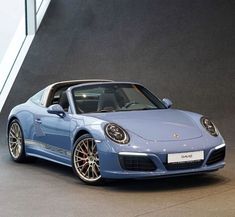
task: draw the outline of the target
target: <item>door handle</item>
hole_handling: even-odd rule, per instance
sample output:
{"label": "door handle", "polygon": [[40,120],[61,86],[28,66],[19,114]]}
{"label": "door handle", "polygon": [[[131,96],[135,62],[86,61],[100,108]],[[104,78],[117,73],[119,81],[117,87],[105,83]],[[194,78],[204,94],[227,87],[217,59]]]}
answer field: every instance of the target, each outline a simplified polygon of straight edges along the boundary
{"label": "door handle", "polygon": [[39,124],[43,123],[42,122],[41,119],[36,119],[35,122]]}

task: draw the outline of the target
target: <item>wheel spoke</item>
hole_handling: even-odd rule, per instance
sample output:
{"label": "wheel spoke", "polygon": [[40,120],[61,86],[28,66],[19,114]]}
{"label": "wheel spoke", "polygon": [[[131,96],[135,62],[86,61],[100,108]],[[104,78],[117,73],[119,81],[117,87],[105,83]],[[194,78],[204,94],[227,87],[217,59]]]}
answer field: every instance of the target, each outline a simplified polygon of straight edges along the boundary
{"label": "wheel spoke", "polygon": [[94,178],[99,176],[98,175],[98,174],[95,167],[96,167],[96,165],[95,163],[92,167],[93,174],[95,175]]}
{"label": "wheel spoke", "polygon": [[82,172],[84,168],[86,168],[84,167],[88,165],[88,162],[85,162],[85,163],[77,167],[81,168],[81,170]]}
{"label": "wheel spoke", "polygon": [[82,161],[83,160],[84,161],[88,159],[87,157],[75,156],[76,160],[78,161]]}
{"label": "wheel spoke", "polygon": [[82,150],[80,150],[79,153],[81,153],[83,155],[87,156],[87,153]]}
{"label": "wheel spoke", "polygon": [[16,155],[18,156],[20,152],[19,151],[19,146],[16,146],[15,151]]}
{"label": "wheel spoke", "polygon": [[96,149],[96,146],[94,141],[93,139],[91,147],[92,149],[92,153],[94,153]]}
{"label": "wheel spoke", "polygon": [[84,176],[88,176],[89,179],[89,171],[90,167],[89,165],[86,169],[85,174],[84,172]]}
{"label": "wheel spoke", "polygon": [[11,150],[14,155],[16,155],[16,146],[14,146]]}
{"label": "wheel spoke", "polygon": [[[88,152],[88,149],[86,144],[85,143],[84,141],[82,146],[81,144],[81,147],[79,151],[80,152],[84,153],[85,154],[89,153]],[[84,150],[84,148],[85,148],[85,149]]]}
{"label": "wheel spoke", "polygon": [[15,132],[14,132],[11,128],[10,133],[11,138],[16,138]]}
{"label": "wheel spoke", "polygon": [[15,156],[19,155],[18,154],[18,145],[16,145],[13,149]]}
{"label": "wheel spoke", "polygon": [[13,148],[18,144],[15,142],[10,142],[10,147]]}

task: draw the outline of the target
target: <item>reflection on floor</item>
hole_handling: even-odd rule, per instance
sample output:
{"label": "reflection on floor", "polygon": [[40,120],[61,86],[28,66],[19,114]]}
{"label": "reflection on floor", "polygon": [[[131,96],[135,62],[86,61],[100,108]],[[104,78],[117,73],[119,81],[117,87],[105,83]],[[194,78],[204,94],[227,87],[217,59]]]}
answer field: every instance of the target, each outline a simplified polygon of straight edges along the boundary
{"label": "reflection on floor", "polygon": [[52,217],[63,216],[120,216],[198,216],[198,211],[202,217],[219,216],[234,217],[235,210],[234,206],[235,198],[235,161],[233,157],[235,154],[235,149],[229,149],[226,160],[227,166],[218,172],[203,175],[153,180],[126,180],[109,182],[106,186],[95,187],[86,185],[77,179],[74,175],[71,168],[59,165],[39,159],[32,163],[24,164],[15,163],[11,160],[6,146],[0,144],[0,172],[0,209],[1,215],[5,217],[16,216],[22,216],[26,217],[37,216],[48,216]]}

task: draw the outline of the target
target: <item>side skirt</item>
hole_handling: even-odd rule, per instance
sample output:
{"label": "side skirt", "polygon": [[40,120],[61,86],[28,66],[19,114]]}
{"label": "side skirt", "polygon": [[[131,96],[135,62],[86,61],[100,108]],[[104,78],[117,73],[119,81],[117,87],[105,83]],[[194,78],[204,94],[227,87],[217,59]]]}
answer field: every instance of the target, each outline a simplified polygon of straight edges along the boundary
{"label": "side skirt", "polygon": [[41,155],[30,153],[28,153],[25,155],[35,157],[49,161],[63,165],[70,167],[72,167],[72,165],[70,164],[55,160]]}
{"label": "side skirt", "polygon": [[25,151],[27,156],[32,156],[47,160],[54,162],[71,167],[71,152],[67,150],[54,146],[40,142],[32,140],[25,140]]}

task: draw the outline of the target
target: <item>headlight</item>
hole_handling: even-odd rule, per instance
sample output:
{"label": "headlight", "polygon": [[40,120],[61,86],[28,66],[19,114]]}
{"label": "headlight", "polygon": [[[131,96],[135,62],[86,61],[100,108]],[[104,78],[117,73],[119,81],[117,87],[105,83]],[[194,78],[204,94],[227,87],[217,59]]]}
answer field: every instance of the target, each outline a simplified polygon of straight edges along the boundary
{"label": "headlight", "polygon": [[127,144],[129,141],[130,140],[129,137],[128,133],[122,128],[116,124],[112,123],[107,123],[109,124],[105,125],[105,132],[108,137],[113,141],[117,143],[123,144]]}
{"label": "headlight", "polygon": [[207,118],[206,117],[202,117],[201,119],[201,123],[211,135],[216,137],[217,136],[219,135],[219,131],[218,130],[212,121],[211,121]]}

